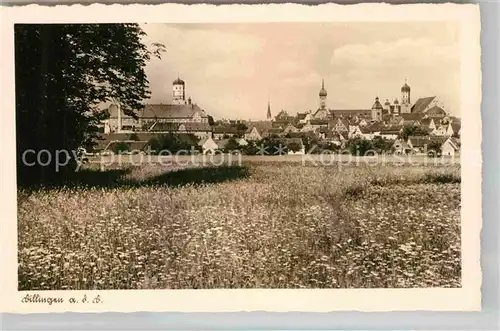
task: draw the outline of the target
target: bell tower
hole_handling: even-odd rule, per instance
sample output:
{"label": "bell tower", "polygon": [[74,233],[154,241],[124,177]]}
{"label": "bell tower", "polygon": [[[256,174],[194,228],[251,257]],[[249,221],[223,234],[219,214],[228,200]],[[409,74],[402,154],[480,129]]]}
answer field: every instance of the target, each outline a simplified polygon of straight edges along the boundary
{"label": "bell tower", "polygon": [[324,79],[322,79],[322,85],[321,89],[319,93],[319,105],[320,109],[326,109],[327,92],[324,86]]}
{"label": "bell tower", "polygon": [[404,104],[411,104],[410,93],[411,93],[411,89],[409,85],[408,86],[407,81],[405,78],[405,83],[401,88],[401,103]]}
{"label": "bell tower", "polygon": [[173,95],[172,104],[186,104],[185,95],[185,82],[181,79],[178,77],[173,83]]}

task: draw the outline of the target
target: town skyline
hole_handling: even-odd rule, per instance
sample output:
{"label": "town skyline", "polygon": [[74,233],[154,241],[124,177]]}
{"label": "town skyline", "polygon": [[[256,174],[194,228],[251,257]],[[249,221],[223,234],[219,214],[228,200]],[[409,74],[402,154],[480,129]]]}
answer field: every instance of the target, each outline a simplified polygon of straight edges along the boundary
{"label": "town skyline", "polygon": [[[412,102],[422,97],[437,96],[443,101],[446,109],[451,115],[460,116],[460,62],[458,56],[459,45],[456,26],[451,23],[415,23],[327,23],[201,24],[149,24],[141,26],[147,34],[146,42],[159,42],[165,44],[167,51],[162,60],[152,59],[146,68],[152,94],[147,103],[170,103],[172,99],[172,82],[179,77],[186,82],[186,95],[215,118],[253,119],[258,120],[265,119],[269,101],[273,118],[282,108],[291,113],[318,110],[318,95],[323,79],[328,92],[327,109],[370,109],[377,95],[382,102],[387,99],[392,103],[396,97],[401,102],[400,89],[406,79],[412,90]],[[294,39],[285,40],[287,33],[293,35]]]}

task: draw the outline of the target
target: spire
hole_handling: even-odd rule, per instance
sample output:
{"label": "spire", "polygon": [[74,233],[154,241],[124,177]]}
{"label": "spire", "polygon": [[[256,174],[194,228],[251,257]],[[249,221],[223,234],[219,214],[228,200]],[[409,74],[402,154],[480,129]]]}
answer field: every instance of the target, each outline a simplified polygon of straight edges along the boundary
{"label": "spire", "polygon": [[322,88],[320,89],[319,96],[321,97],[325,97],[327,96],[327,92],[324,86],[324,79],[322,79]]}
{"label": "spire", "polygon": [[270,120],[272,118],[270,104],[270,100],[268,100],[267,116],[267,119]]}

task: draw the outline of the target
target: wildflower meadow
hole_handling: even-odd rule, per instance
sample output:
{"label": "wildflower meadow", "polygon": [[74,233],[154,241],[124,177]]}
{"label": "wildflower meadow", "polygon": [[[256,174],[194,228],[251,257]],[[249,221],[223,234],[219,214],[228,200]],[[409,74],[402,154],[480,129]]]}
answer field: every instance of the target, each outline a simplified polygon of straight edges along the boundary
{"label": "wildflower meadow", "polygon": [[88,176],[107,176],[90,183],[83,180],[75,185],[18,189],[18,288],[24,290],[160,289],[261,288],[372,288],[461,287],[460,228],[460,166],[352,166],[343,168],[286,163],[254,162],[235,166],[195,168],[149,165],[103,171],[87,169]]}

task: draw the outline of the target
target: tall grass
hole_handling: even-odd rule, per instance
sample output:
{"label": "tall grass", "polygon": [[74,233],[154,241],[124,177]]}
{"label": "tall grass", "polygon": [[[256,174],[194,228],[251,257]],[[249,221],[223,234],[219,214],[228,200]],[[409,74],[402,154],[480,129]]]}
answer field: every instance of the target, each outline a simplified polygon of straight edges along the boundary
{"label": "tall grass", "polygon": [[[283,288],[451,287],[460,286],[460,167],[351,167],[343,169],[283,164],[245,164],[245,175],[212,182],[199,181],[173,186],[163,182],[148,185],[46,189],[19,192],[18,224],[19,228],[19,286],[20,290],[60,289],[219,288]],[[150,166],[134,168],[125,175],[129,179],[145,181],[163,176],[164,168]]]}

